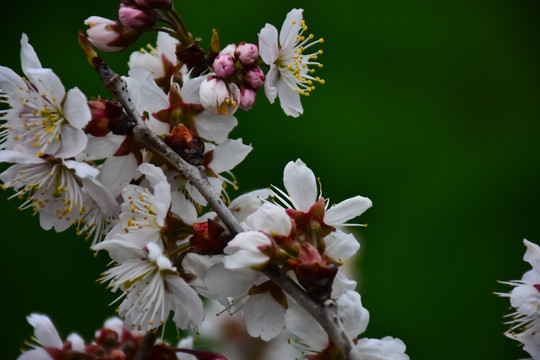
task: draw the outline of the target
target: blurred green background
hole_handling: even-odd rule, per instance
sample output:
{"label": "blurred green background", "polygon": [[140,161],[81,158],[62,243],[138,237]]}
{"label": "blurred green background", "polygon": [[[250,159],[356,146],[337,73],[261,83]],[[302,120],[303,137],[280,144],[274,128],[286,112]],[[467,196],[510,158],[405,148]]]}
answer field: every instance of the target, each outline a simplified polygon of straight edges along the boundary
{"label": "blurred green background", "polygon": [[[277,103],[271,106],[260,91],[257,106],[249,113],[238,111],[239,127],[232,133],[255,148],[235,173],[242,189],[249,190],[274,184],[282,186],[282,169],[287,162],[301,157],[321,179],[325,195],[335,203],[357,194],[370,197],[375,205],[358,220],[370,225],[357,231],[362,246],[355,261],[360,294],[372,317],[365,335],[371,337],[395,336],[405,341],[411,359],[517,359],[527,356],[515,342],[504,337],[503,315],[509,312],[509,300],[492,294],[511,290],[496,280],[518,280],[529,267],[523,260],[523,237],[540,244],[540,145],[539,141],[540,118],[540,2],[528,0],[378,1],[314,1],[228,2],[212,0],[175,2],[190,31],[207,43],[213,26],[219,31],[222,44],[257,41],[257,32],[268,22],[280,27],[289,9],[302,6],[309,31],[325,38],[319,74],[327,82],[303,101],[305,113],[299,118],[286,117]],[[24,318],[33,311],[49,314],[63,337],[76,330],[88,340],[114,309],[106,305],[116,297],[95,281],[109,260],[104,253],[95,259],[87,244],[71,230],[64,233],[44,232],[30,212],[17,212],[18,200],[0,201],[2,218],[1,303],[3,323],[1,340],[2,358],[14,358],[33,331]],[[92,14],[116,19],[117,1],[48,1],[29,0],[3,2],[0,22],[2,45],[0,63],[20,73],[19,40],[22,32],[27,33],[44,66],[53,68],[68,89],[77,85],[87,96],[108,95],[78,48],[77,31],[84,28],[83,21]],[[128,54],[156,38],[151,34],[123,53],[102,55],[116,71],[126,75]]]}

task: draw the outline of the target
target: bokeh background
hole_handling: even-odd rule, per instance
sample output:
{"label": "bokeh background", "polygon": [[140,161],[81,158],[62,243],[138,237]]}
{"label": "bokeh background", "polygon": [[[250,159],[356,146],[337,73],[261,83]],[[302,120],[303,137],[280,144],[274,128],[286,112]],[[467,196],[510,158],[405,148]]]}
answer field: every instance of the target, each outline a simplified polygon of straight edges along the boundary
{"label": "bokeh background", "polygon": [[[255,149],[235,172],[243,191],[282,183],[282,169],[287,162],[301,157],[321,179],[325,196],[336,202],[358,194],[371,198],[375,205],[358,220],[370,225],[357,231],[362,246],[354,264],[359,290],[372,319],[365,334],[370,337],[397,336],[406,342],[410,359],[519,359],[526,355],[516,342],[504,337],[503,315],[509,312],[509,301],[492,293],[510,291],[510,287],[496,281],[519,279],[529,267],[523,260],[523,237],[540,244],[540,145],[539,141],[540,105],[540,2],[530,0],[354,1],[207,1],[176,1],[175,5],[192,33],[202,38],[206,46],[213,27],[218,29],[222,43],[257,42],[257,34],[267,21],[280,27],[289,9],[302,6],[309,31],[324,38],[323,68],[316,73],[327,81],[303,102],[305,113],[299,118],[286,117],[277,103],[271,106],[261,91],[257,105],[250,113],[238,111],[239,125],[232,135],[252,144]],[[9,191],[0,199],[1,223],[1,358],[15,358],[33,331],[24,318],[33,311],[51,316],[63,337],[76,330],[87,339],[115,310],[107,305],[116,297],[95,281],[109,260],[104,253],[95,258],[87,243],[70,230],[64,233],[44,232],[30,212],[17,212],[18,199],[6,201]],[[44,66],[53,68],[68,89],[77,85],[87,96],[108,95],[78,48],[77,32],[90,14],[116,18],[117,0],[49,1],[30,0],[2,2],[0,15],[1,63],[20,73],[19,38],[26,31]],[[124,53],[102,55],[118,73],[126,74],[128,54],[156,38],[152,33]]]}

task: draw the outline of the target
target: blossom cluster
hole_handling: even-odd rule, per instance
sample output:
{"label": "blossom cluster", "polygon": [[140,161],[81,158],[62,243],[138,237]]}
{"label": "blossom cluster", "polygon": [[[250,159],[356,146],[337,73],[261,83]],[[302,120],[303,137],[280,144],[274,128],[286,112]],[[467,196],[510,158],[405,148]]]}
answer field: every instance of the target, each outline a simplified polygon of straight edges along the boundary
{"label": "blossom cluster", "polygon": [[511,326],[505,335],[519,342],[523,345],[523,349],[527,352],[536,360],[540,359],[540,247],[534,243],[524,240],[524,243],[527,248],[523,259],[530,264],[533,268],[524,274],[521,280],[506,282],[502,282],[514,287],[510,293],[498,293],[498,295],[510,298],[510,302],[515,311],[507,315],[513,319],[506,323]]}
{"label": "blossom cluster", "polygon": [[[86,19],[88,38],[80,34],[81,44],[88,57],[88,42],[102,51],[123,51],[145,31],[151,31],[157,22],[163,22],[155,44],[130,55],[128,76],[123,77],[130,100],[147,130],[203,175],[209,190],[193,182],[163,154],[135,138],[133,130],[138,125],[118,99],[97,98],[90,100],[77,88],[67,91],[52,70],[43,66],[25,34],[21,40],[22,78],[9,68],[0,67],[0,97],[10,108],[1,112],[0,161],[13,164],[0,174],[4,189],[11,189],[22,202],[20,209],[33,209],[43,229],[60,232],[74,226],[90,240],[93,251],[106,251],[113,261],[99,280],[118,296],[115,302],[124,327],[121,331],[116,319],[112,331],[103,331],[96,336],[96,345],[85,346],[79,336],[62,343],[48,318],[38,315],[28,317],[41,346],[22,354],[20,359],[32,359],[44,352],[53,358],[68,358],[73,351],[79,354],[109,351],[110,358],[129,359],[140,345],[140,334],[162,334],[170,318],[178,329],[205,330],[204,297],[223,307],[220,313],[241,316],[248,335],[267,341],[284,336],[296,338],[297,349],[308,359],[341,359],[346,357],[313,316],[264,271],[276,270],[304,291],[309,299],[320,306],[329,301],[337,305],[337,318],[362,359],[406,360],[405,345],[401,340],[389,337],[380,339],[357,338],[365,331],[370,317],[355,289],[357,283],[347,277],[341,266],[360,249],[360,244],[348,230],[353,220],[372,206],[371,199],[358,195],[333,205],[323,196],[313,171],[299,159],[286,165],[283,174],[284,191],[275,185],[231,198],[225,188],[238,186],[231,172],[250,152],[252,147],[228,136],[238,122],[234,114],[238,108],[248,111],[255,105],[256,91],[262,87],[271,103],[278,97],[284,112],[294,117],[303,112],[299,97],[313,91],[315,82],[325,82],[312,74],[320,50],[306,55],[305,50],[323,41],[303,34],[307,29],[300,8],[289,12],[280,31],[268,23],[259,33],[259,45],[243,42],[221,48],[215,31],[208,53],[199,47],[168,0],[122,0],[119,10],[119,22],[95,16]],[[243,231],[232,229],[216,212],[205,191],[215,192]],[[159,343],[154,351],[181,353],[200,359],[223,359],[221,355],[186,348],[173,349]],[[116,342],[104,350],[100,338],[113,336]],[[97,54],[90,63],[98,69]]]}

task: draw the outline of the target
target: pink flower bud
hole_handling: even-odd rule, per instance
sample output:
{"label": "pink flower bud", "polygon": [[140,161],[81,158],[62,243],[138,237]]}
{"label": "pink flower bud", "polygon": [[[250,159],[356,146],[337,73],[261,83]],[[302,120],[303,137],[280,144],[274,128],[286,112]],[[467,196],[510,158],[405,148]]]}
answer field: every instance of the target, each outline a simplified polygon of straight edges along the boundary
{"label": "pink flower bud", "polygon": [[134,0],[135,4],[142,7],[151,9],[155,9],[170,10],[172,7],[172,0]]}
{"label": "pink flower bud", "polygon": [[224,78],[228,78],[234,74],[236,70],[234,58],[227,54],[219,54],[215,59],[213,63],[213,69],[215,73],[218,77]]}
{"label": "pink flower bud", "polygon": [[244,81],[250,86],[254,89],[261,87],[264,83],[265,76],[262,70],[257,65],[257,67],[246,69],[243,75],[243,77]]}
{"label": "pink flower bud", "polygon": [[118,52],[123,50],[138,38],[138,34],[122,28],[118,22],[98,16],[91,16],[83,22],[90,27],[87,29],[88,39],[92,45],[103,51],[110,52]]}
{"label": "pink flower bud", "polygon": [[122,24],[128,28],[133,29],[143,29],[152,27],[156,21],[155,17],[143,10],[134,7],[121,4],[119,10],[119,19]]}
{"label": "pink flower bud", "polygon": [[233,82],[228,85],[222,80],[219,78],[214,76],[210,76],[202,82],[199,89],[200,101],[204,109],[212,113],[226,115],[232,115],[237,109],[239,105],[240,95],[240,90]]}
{"label": "pink flower bud", "polygon": [[256,100],[256,91],[250,87],[245,86],[241,86],[240,89],[240,103],[239,107],[244,110],[247,111],[251,109],[254,105]]}
{"label": "pink flower bud", "polygon": [[254,44],[243,42],[236,47],[235,53],[235,57],[245,66],[252,66],[256,65],[259,59],[259,52],[258,47]]}

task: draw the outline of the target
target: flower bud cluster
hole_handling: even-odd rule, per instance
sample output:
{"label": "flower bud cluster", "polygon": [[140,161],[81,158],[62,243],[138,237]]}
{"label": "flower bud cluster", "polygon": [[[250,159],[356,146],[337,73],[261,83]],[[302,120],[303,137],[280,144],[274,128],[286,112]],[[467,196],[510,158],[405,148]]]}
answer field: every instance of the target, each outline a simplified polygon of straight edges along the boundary
{"label": "flower bud cluster", "polygon": [[256,92],[264,83],[265,75],[258,65],[259,55],[258,47],[253,44],[242,42],[238,46],[231,44],[224,48],[215,58],[212,65],[213,72],[204,79],[200,86],[200,96],[201,104],[205,109],[214,113],[225,114],[232,114],[239,108],[248,111],[254,106],[256,98]]}

